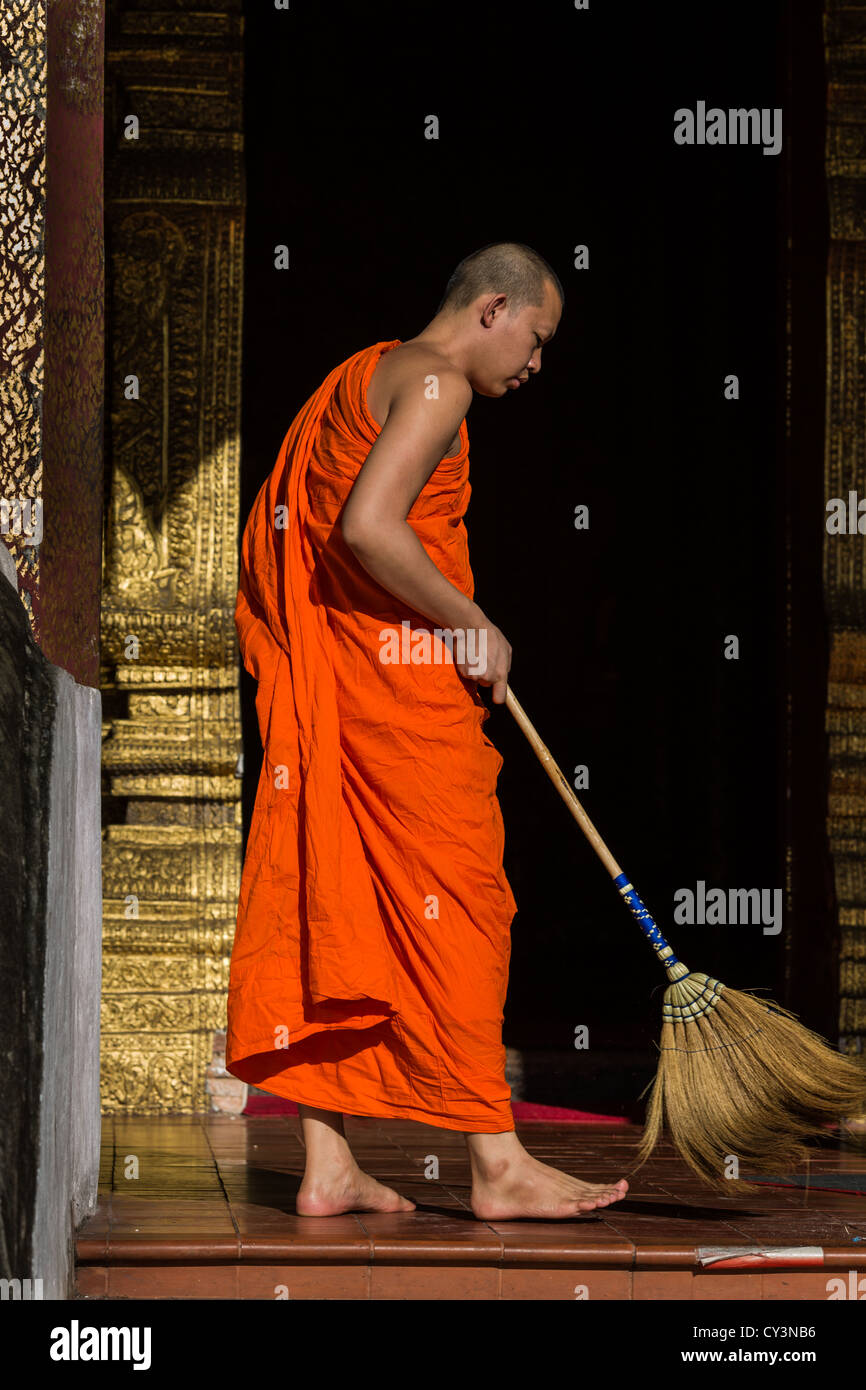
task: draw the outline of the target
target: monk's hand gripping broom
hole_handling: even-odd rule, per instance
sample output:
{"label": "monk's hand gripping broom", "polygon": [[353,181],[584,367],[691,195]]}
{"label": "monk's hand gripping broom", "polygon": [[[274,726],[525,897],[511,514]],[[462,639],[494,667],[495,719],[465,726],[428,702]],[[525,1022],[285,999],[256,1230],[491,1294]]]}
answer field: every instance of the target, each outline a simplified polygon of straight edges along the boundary
{"label": "monk's hand gripping broom", "polygon": [[730,988],[708,975],[690,970],[675,955],[634,888],[601,839],[565,777],[509,687],[505,702],[652,946],[671,981],[664,994],[660,1060],[652,1088],[637,1166],[642,1166],[659,1141],[664,1124],[681,1157],[702,1180],[724,1191],[755,1191],[755,1186],[735,1176],[740,1171],[780,1175],[808,1157],[803,1138],[817,1135],[825,1123],[854,1113],[866,1103],[866,1069],[831,1048],[821,1037],[798,1022],[795,1015],[779,1005]]}

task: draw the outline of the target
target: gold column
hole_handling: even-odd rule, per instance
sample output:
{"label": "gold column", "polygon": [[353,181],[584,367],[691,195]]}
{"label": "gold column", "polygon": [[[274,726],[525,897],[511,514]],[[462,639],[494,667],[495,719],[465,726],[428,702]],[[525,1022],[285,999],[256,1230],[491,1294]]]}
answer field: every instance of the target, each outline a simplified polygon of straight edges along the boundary
{"label": "gold column", "polygon": [[[866,3],[862,0],[827,0],[824,16],[825,51],[828,71],[826,165],[830,220],[830,240],[827,279],[827,356],[825,462],[825,499],[842,498],[847,505],[850,491],[866,500],[866,217],[866,68],[863,61]],[[862,1054],[866,1032],[866,534],[832,534],[824,533],[824,593],[830,631],[830,660],[826,720],[830,762],[830,788],[827,823],[834,869],[840,928],[840,1034],[843,1051]]]}
{"label": "gold column", "polygon": [[102,1100],[105,1110],[194,1111],[207,1108],[205,1078],[215,1028],[222,1027],[241,864],[239,664],[233,617],[237,586],[243,218],[241,0],[183,0],[163,9],[139,0],[120,0],[112,8],[106,48],[106,212],[110,423],[106,433],[106,468],[111,477],[104,551],[102,630],[104,747]]}
{"label": "gold column", "polygon": [[40,640],[40,517],[43,501],[42,436],[42,405],[44,384],[45,204],[44,200],[47,78],[46,47],[47,34],[45,0],[6,0],[0,7],[0,104],[9,117],[0,124],[0,167],[4,182],[3,273],[0,282],[0,346],[3,352],[0,373],[0,428],[3,443],[0,466],[0,543],[8,548],[17,568],[20,599],[27,613],[35,640]]}

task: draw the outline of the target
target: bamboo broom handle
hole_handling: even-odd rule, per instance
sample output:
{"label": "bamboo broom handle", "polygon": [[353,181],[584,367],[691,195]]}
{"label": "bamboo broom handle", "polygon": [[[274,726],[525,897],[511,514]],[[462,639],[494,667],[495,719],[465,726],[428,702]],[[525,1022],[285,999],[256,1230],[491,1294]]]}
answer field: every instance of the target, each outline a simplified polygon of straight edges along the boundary
{"label": "bamboo broom handle", "polygon": [[532,724],[510,687],[506,687],[506,703],[526,736],[534,751],[574,817],[612,877],[616,878],[622,871],[584,810],[571,786]]}
{"label": "bamboo broom handle", "polygon": [[531,745],[536,755],[587,838],[613,879],[614,883],[661,962],[669,972],[669,978],[680,978],[686,970],[662,935],[654,920],[625,873],[621,870],[581,805],[572,788],[515,696],[511,687],[506,685],[506,704]]}

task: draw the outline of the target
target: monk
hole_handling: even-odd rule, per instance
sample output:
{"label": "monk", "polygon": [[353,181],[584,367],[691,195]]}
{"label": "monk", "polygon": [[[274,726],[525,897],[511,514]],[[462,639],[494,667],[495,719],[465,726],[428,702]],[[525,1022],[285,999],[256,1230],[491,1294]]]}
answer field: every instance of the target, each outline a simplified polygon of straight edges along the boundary
{"label": "monk", "polygon": [[501,1036],[515,902],[503,869],[503,824],[495,787],[503,760],[481,728],[490,713],[477,687],[491,687],[493,703],[504,703],[512,651],[503,633],[475,601],[464,519],[470,497],[467,413],[474,392],[499,399],[536,376],[563,309],[562,286],[546,260],[522,243],[495,243],[465,258],[452,275],[437,313],[414,339],[375,342],[335,368],[294,419],[244,528],[236,622],[244,665],[258,681],[256,705],[264,756],[241,881],[228,1002],[227,1066],[237,1077],[298,1103],[307,1161],[296,1206],[300,1214],[412,1210],[415,1204],[359,1169],[345,1136],[344,1114],[409,1119],[465,1134],[472,1176],[471,1207],[478,1219],[567,1218],[620,1200],[628,1182],[585,1183],[529,1156],[515,1132]]}

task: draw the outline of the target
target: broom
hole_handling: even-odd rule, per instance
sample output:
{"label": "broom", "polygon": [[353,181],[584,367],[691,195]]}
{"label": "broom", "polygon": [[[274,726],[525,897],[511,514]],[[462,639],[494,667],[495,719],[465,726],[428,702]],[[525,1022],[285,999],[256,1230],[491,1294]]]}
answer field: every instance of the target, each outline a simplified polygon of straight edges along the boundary
{"label": "broom", "polygon": [[866,1069],[843,1056],[781,1006],[728,987],[708,975],[692,971],[676,957],[632,885],[603,842],[572,789],[509,687],[505,701],[665,968],[670,983],[664,994],[660,1059],[649,1102],[644,1133],[637,1155],[639,1169],[654,1149],[666,1124],[675,1147],[693,1172],[713,1187],[742,1192],[759,1190],[738,1176],[740,1167],[758,1174],[782,1174],[809,1156],[802,1139],[817,1135],[824,1123],[855,1112],[866,1103]]}

